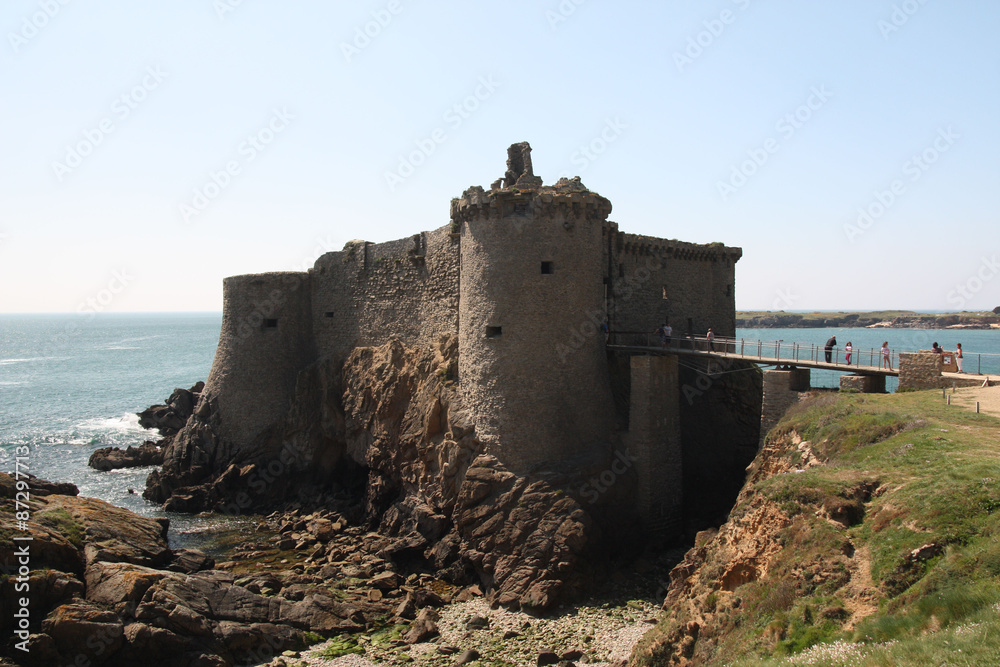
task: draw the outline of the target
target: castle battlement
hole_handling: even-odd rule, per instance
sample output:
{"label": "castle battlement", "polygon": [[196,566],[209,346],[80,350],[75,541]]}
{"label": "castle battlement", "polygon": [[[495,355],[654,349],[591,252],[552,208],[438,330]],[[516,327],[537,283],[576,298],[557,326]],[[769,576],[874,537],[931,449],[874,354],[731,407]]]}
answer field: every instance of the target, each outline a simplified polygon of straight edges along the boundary
{"label": "castle battlement", "polygon": [[742,249],[737,247],[729,247],[720,243],[698,244],[635,234],[620,233],[617,240],[618,245],[622,253],[637,255],[657,255],[669,258],[699,260],[737,262],[742,256]]}

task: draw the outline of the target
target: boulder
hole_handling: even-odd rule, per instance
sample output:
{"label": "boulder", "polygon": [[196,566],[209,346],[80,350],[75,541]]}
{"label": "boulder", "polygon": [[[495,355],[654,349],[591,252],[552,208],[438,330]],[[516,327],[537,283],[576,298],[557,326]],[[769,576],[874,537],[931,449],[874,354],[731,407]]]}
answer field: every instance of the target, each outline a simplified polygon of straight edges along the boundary
{"label": "boulder", "polygon": [[87,601],[76,601],[56,608],[42,622],[42,631],[53,638],[60,653],[71,656],[83,655],[93,664],[101,664],[109,659],[123,644],[124,626],[120,617],[116,614]]}
{"label": "boulder", "polygon": [[439,615],[434,609],[426,608],[421,611],[404,637],[404,640],[409,644],[414,644],[426,641],[431,638],[439,634],[439,629],[435,622],[439,620]]}
{"label": "boulder", "polygon": [[130,446],[123,450],[117,447],[106,447],[94,451],[88,461],[88,465],[92,468],[102,471],[135,467],[143,467],[161,465],[163,461],[163,449],[152,441],[147,441],[138,447]]}

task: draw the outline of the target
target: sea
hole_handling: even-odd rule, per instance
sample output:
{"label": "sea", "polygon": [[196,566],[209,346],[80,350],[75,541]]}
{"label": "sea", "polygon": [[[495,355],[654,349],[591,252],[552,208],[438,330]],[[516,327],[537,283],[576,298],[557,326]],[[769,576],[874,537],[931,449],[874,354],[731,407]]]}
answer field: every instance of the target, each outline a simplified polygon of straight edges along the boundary
{"label": "sea", "polygon": [[[100,447],[137,445],[159,436],[140,427],[136,413],[165,400],[175,387],[187,388],[208,377],[220,332],[221,313],[169,314],[0,315],[0,470],[13,472],[15,447],[28,446],[28,470],[41,478],[75,483],[83,495],[96,497],[150,517],[166,516],[171,519],[170,542],[175,546],[200,546],[203,535],[232,518],[171,515],[141,498],[149,468],[104,472],[92,470],[86,464],[92,452]],[[986,372],[1000,376],[1000,330],[832,329],[739,329],[736,337],[748,348],[780,341],[783,353],[793,344],[821,346],[834,334],[841,346],[851,340],[856,350],[879,347],[885,339],[897,351],[927,349],[936,341],[950,351],[961,341],[966,352],[965,370],[975,372],[978,364]],[[839,372],[813,370],[810,376],[813,387],[839,387]]]}

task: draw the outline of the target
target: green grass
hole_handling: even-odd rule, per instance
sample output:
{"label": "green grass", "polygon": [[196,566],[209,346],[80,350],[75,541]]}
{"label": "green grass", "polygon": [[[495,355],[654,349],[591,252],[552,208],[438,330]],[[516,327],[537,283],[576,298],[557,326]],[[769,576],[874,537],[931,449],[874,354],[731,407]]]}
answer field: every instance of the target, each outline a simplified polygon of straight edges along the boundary
{"label": "green grass", "polygon": [[82,549],[84,545],[85,532],[83,527],[67,510],[60,508],[51,508],[46,507],[34,513],[32,519],[55,530],[68,539],[68,541],[78,548]]}
{"label": "green grass", "polygon": [[[777,556],[756,556],[757,567],[767,561],[759,576],[728,590],[722,584],[735,556],[734,545],[710,544],[697,580],[712,591],[698,600],[700,631],[692,662],[709,665],[821,664],[826,665],[980,665],[1000,663],[1000,420],[945,404],[936,390],[893,395],[829,394],[795,407],[767,437],[767,448],[794,470],[762,479],[753,477],[761,462],[755,462],[742,504],[734,508],[729,519],[750,526],[768,516],[772,524],[755,530],[771,545],[781,545]],[[668,614],[644,643],[666,638],[693,620],[688,616]],[[823,463],[801,471],[806,452]],[[642,659],[645,665],[667,664],[662,656]],[[859,585],[867,595],[858,597]]]}

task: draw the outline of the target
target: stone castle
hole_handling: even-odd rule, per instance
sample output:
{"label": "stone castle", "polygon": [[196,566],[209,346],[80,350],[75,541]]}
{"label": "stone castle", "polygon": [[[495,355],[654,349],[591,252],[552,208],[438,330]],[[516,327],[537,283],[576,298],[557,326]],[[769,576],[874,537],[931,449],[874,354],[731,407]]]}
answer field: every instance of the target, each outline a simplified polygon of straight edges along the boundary
{"label": "stone castle", "polygon": [[[513,474],[527,479],[558,467],[605,472],[581,487],[579,479],[563,483],[582,503],[628,468],[631,481],[616,488],[617,503],[660,532],[681,531],[683,503],[693,503],[704,518],[714,513],[719,487],[737,491],[758,439],[759,387],[747,392],[735,374],[712,377],[673,356],[628,355],[609,350],[607,334],[649,334],[669,320],[675,335],[704,335],[710,327],[721,337],[735,335],[735,266],[743,251],[719,243],[697,244],[625,233],[609,217],[612,202],[585,187],[578,177],[547,186],[533,173],[528,143],[509,147],[506,174],[488,189],[472,186],[451,202],[450,222],[438,229],[387,243],[350,241],[342,251],[323,254],[309,271],[234,276],[225,280],[222,333],[199,413],[212,421],[212,444],[194,445],[195,456],[176,448],[172,469],[188,470],[173,485],[188,484],[204,472],[263,457],[303,390],[300,385],[317,363],[341,367],[354,350],[377,348],[393,339],[408,349],[431,350],[448,341],[450,407],[473,429],[476,455],[487,455]],[[346,454],[360,466],[372,466],[364,451],[372,437],[362,435]],[[329,459],[332,445],[318,444],[314,456]],[[148,497],[161,501],[172,491],[161,481],[164,491],[150,491]],[[757,391],[757,405],[742,403]],[[379,440],[406,439],[390,432]]]}
{"label": "stone castle", "polygon": [[[235,458],[283,418],[294,396],[298,374],[322,355],[344,358],[357,347],[380,345],[393,336],[408,346],[430,348],[447,335],[457,339],[457,384],[483,450],[518,475],[591,451],[609,450],[623,423],[631,421],[634,438],[647,438],[653,459],[645,461],[646,513],[666,481],[678,478],[659,469],[679,465],[677,359],[670,357],[633,358],[632,367],[645,369],[645,381],[633,369],[631,406],[627,387],[616,395],[612,355],[607,352],[604,325],[612,332],[652,332],[668,319],[676,335],[703,335],[711,326],[719,337],[735,335],[735,266],[743,251],[717,243],[697,244],[621,232],[609,218],[612,202],[585,187],[577,176],[546,187],[533,172],[528,143],[509,147],[506,174],[488,190],[475,185],[451,202],[450,221],[440,228],[388,243],[350,241],[342,251],[323,254],[309,271],[233,276],[224,281],[224,312],[220,342],[205,390],[219,418],[218,430]],[[650,398],[661,406],[642,412],[635,382],[646,382],[644,391],[673,392]],[[665,390],[656,374],[673,373]],[[642,446],[633,438],[633,453],[642,459]],[[663,439],[674,443],[656,450]]]}

